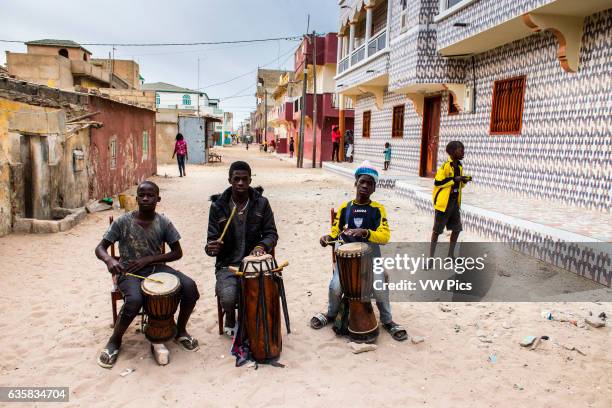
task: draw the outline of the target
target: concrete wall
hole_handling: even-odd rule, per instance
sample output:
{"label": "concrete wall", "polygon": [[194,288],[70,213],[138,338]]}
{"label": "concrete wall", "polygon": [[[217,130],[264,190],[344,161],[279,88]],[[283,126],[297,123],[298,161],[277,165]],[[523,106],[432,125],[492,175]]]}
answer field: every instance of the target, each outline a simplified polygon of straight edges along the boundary
{"label": "concrete wall", "polygon": [[68,51],[68,58],[72,60],[82,60],[89,59],[90,55],[86,51],[81,48],[69,47],[50,46],[36,45],[27,45],[27,50],[28,54],[44,55],[59,56],[59,50],[63,48]]}
{"label": "concrete wall", "polygon": [[59,187],[59,195],[57,199],[58,207],[65,208],[76,208],[84,206],[89,199],[89,194],[88,190],[89,182],[89,164],[87,160],[90,152],[90,129],[87,128],[66,134],[65,140],[63,146],[63,160],[61,160],[59,171],[60,175],[57,179],[62,181]]}
{"label": "concrete wall", "polygon": [[[101,113],[95,116],[95,120],[103,123],[104,127],[97,129],[91,129],[91,145],[90,158],[91,168],[89,188],[89,193],[92,198],[100,198],[115,195],[130,187],[135,185],[156,173],[156,135],[155,111],[123,104],[95,96],[90,96],[90,103],[88,109],[93,112],[100,111]],[[149,136],[148,157],[143,154],[143,134],[146,130]],[[116,144],[116,163],[112,166],[110,146],[113,139]]]}
{"label": "concrete wall", "polygon": [[[140,91],[140,85],[139,66],[134,60],[121,60],[113,59],[113,73],[128,83],[133,88]],[[92,59],[91,63],[95,65],[102,66],[105,70],[110,72],[110,59]]]}
{"label": "concrete wall", "polygon": [[168,164],[173,163],[177,160],[171,158],[174,150],[175,138],[178,131],[178,112],[175,110],[165,111],[160,109],[156,114],[156,143],[157,160],[158,164]]}
{"label": "concrete wall", "polygon": [[121,102],[138,105],[152,109],[155,109],[155,91],[144,91],[133,89],[124,89],[104,88],[99,89],[102,96],[107,96],[110,98]]}
{"label": "concrete wall", "polygon": [[9,74],[23,80],[55,88],[73,90],[74,86],[70,60],[58,55],[38,55],[19,53],[14,53],[6,52],[7,66]]}

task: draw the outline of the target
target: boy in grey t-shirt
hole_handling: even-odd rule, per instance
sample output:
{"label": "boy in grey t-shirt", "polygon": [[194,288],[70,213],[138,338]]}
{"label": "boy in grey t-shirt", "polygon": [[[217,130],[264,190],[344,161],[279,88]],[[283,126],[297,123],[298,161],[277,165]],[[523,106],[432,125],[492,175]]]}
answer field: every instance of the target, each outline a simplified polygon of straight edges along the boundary
{"label": "boy in grey t-shirt", "polygon": [[[186,325],[199,297],[197,286],[191,278],[165,264],[179,259],[183,256],[180,244],[180,235],[168,218],[155,212],[156,205],[160,200],[158,187],[154,182],[146,181],[139,185],[137,193],[138,210],[124,215],[114,221],[95,250],[96,256],[105,263],[110,273],[118,275],[117,284],[124,297],[124,303],[112,335],[98,359],[98,364],[105,368],[112,368],[117,359],[123,335],[142,307],[143,295],[140,287],[141,280],[125,273],[136,273],[146,277],[156,272],[166,272],[175,275],[181,282],[181,294],[180,311],[178,316],[176,341],[187,351],[195,351],[199,348],[197,340],[187,333]],[[108,248],[115,242],[119,242],[120,259],[117,260],[108,254]],[[170,252],[162,254],[161,249],[163,244],[169,244]]]}

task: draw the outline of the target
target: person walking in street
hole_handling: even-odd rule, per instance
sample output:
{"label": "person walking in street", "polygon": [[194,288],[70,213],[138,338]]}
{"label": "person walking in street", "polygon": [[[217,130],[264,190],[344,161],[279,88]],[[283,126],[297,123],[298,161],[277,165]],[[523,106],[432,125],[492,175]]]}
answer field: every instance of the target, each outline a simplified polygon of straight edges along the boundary
{"label": "person walking in street", "polygon": [[176,136],[175,148],[172,157],[173,159],[176,154],[178,164],[180,177],[186,176],[185,165],[185,161],[188,161],[188,157],[187,144],[182,134],[178,133]]}
{"label": "person walking in street", "polygon": [[295,148],[294,143],[294,139],[292,136],[290,139],[289,146],[290,158],[293,158]]}
{"label": "person walking in street", "polygon": [[332,129],[332,142],[333,146],[332,155],[332,161],[335,162],[339,162],[339,155],[340,139],[341,137],[338,126],[334,126]]}
{"label": "person walking in street", "polygon": [[389,169],[391,157],[391,150],[390,143],[386,142],[388,143],[385,143],[384,156],[384,169],[385,171]]}
{"label": "person walking in street", "polygon": [[462,190],[468,182],[472,181],[472,177],[463,175],[463,166],[461,161],[464,157],[464,145],[459,141],[451,141],[446,147],[446,151],[449,156],[448,160],[438,169],[434,181],[434,186],[432,199],[435,211],[435,216],[430,248],[430,258],[434,257],[439,235],[443,233],[445,226],[451,233],[448,257],[453,257],[455,246],[462,228],[460,209]]}
{"label": "person walking in street", "polygon": [[346,148],[345,161],[352,163],[353,161],[353,152],[354,136],[353,131],[349,129],[345,133],[345,144]]}

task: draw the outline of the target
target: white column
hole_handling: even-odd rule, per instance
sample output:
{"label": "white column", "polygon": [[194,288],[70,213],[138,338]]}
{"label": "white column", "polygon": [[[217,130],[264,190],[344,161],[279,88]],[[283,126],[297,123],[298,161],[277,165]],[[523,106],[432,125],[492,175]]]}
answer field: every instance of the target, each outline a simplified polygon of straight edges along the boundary
{"label": "white column", "polygon": [[338,43],[337,48],[337,63],[339,64],[343,57],[343,35],[342,35],[339,33],[338,32],[337,39]]}
{"label": "white column", "polygon": [[349,57],[350,57],[352,53],[354,48],[355,38],[355,30],[356,22],[351,21],[350,24],[349,36],[348,53]]}
{"label": "white column", "polygon": [[392,1],[388,1],[387,4],[388,6],[387,11],[386,32],[386,47],[388,47],[390,43],[390,33],[391,33],[390,29],[392,10]]}
{"label": "white column", "polygon": [[366,7],[366,20],[365,41],[365,45],[366,57],[367,59],[368,55],[369,42],[372,34],[373,6],[369,5],[367,6]]}

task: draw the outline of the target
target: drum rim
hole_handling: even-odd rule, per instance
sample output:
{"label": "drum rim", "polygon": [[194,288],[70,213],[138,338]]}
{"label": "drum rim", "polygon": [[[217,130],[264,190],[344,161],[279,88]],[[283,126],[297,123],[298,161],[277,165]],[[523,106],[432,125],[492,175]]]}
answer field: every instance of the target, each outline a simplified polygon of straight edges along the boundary
{"label": "drum rim", "polygon": [[[336,255],[340,257],[347,258],[349,258],[361,256],[372,252],[372,247],[365,242],[353,242],[351,243],[347,243],[340,246],[335,250]],[[352,244],[362,244],[362,249],[358,252],[350,252],[352,253],[344,252],[340,252],[342,248],[346,246]]]}
{"label": "drum rim", "polygon": [[176,280],[176,285],[170,289],[166,291],[162,292],[152,292],[145,287],[147,280],[142,280],[141,285],[141,290],[146,294],[150,296],[164,296],[168,295],[173,294],[178,290],[179,290],[181,285],[178,277],[170,273],[166,272],[157,272],[149,275],[149,279],[150,278],[156,279],[154,275],[160,275],[162,274],[170,276]]}

